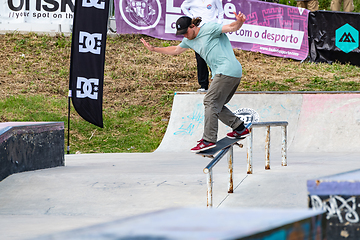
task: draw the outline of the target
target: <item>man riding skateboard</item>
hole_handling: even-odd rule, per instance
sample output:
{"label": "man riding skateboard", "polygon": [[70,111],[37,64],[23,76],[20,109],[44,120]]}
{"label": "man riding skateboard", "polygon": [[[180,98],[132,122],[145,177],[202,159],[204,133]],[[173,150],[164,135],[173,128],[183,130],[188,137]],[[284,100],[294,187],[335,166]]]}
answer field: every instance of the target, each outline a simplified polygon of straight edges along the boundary
{"label": "man riding skateboard", "polygon": [[205,113],[204,130],[203,137],[194,148],[191,149],[192,152],[200,152],[212,148],[216,146],[218,129],[218,119],[226,125],[232,128],[233,132],[226,134],[230,138],[242,138],[249,135],[249,130],[245,128],[244,122],[225,106],[231,99],[240,83],[242,75],[242,67],[240,63],[236,58],[229,40],[225,33],[230,32],[234,32],[240,29],[246,19],[245,15],[240,12],[237,15],[234,11],[235,21],[226,25],[222,25],[213,22],[202,25],[202,27],[198,27],[201,21],[199,17],[194,19],[184,16],[179,18],[176,23],[177,30],[176,35],[183,35],[184,38],[180,44],[176,46],[162,47],[154,47],[141,38],[141,41],[148,50],[169,55],[177,55],[182,53],[189,48],[195,50],[207,63],[210,66],[213,80],[204,98]]}

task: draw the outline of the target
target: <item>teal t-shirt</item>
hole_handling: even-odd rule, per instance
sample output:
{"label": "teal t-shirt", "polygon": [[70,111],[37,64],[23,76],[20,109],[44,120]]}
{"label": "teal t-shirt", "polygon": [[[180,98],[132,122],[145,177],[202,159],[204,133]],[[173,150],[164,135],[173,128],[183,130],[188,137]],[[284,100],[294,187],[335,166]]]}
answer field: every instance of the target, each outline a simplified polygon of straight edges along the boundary
{"label": "teal t-shirt", "polygon": [[180,47],[185,48],[190,48],[196,51],[206,62],[209,66],[211,70],[213,78],[217,74],[221,74],[233,77],[242,77],[242,67],[240,63],[236,58],[229,40],[225,33],[222,33],[222,25],[217,23],[211,22],[205,24],[201,27],[197,36],[192,40],[184,38],[180,44]]}

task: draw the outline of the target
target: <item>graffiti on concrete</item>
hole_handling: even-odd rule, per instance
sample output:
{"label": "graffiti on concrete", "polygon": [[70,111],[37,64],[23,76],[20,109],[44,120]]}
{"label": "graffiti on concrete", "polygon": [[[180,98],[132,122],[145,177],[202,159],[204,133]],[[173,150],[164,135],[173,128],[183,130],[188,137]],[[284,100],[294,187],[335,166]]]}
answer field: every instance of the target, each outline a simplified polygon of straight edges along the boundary
{"label": "graffiti on concrete", "polygon": [[[190,135],[194,134],[199,127],[204,125],[204,114],[203,105],[198,103],[195,107],[193,112],[189,115],[185,117],[182,117],[182,121],[181,126],[177,129],[179,130],[174,133],[174,135]],[[201,130],[203,130],[202,127]]]}
{"label": "graffiti on concrete", "polygon": [[359,216],[357,212],[357,208],[360,204],[356,203],[356,196],[349,196],[346,200],[345,196],[334,195],[330,195],[327,199],[323,199],[316,195],[310,195],[310,206],[314,209],[321,209],[325,210],[327,215],[327,219],[334,217],[338,218],[340,223],[343,223],[345,217],[345,221],[352,223],[359,223]]}

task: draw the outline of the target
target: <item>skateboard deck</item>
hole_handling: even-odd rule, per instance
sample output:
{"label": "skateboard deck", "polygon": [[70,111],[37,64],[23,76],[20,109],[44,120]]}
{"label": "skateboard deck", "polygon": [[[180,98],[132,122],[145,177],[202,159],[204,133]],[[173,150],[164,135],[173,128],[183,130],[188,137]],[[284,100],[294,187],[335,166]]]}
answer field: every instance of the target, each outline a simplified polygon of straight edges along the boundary
{"label": "skateboard deck", "polygon": [[224,137],[216,143],[216,147],[206,150],[195,153],[201,155],[205,157],[211,157],[218,152],[225,148],[237,143],[238,142],[246,138],[239,138],[233,139],[226,137]]}

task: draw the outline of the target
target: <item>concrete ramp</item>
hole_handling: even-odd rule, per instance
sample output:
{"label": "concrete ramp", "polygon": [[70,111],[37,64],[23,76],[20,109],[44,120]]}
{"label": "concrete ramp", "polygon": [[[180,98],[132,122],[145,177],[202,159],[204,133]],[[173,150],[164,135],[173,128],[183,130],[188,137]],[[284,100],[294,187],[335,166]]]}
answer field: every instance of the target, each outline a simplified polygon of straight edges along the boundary
{"label": "concrete ramp", "polygon": [[[227,105],[229,109],[235,112],[240,109],[254,110],[259,116],[259,122],[278,121],[288,121],[288,152],[359,152],[360,138],[360,92],[257,92],[253,93],[247,92],[238,92]],[[194,93],[175,93],[172,111],[167,130],[159,147],[156,151],[169,151],[174,152],[189,151],[202,137],[204,122],[204,114],[203,99],[206,94]],[[257,127],[254,131],[254,151],[264,151],[265,137],[265,129]],[[274,126],[271,130],[271,151],[280,151],[281,145],[281,129]],[[232,130],[219,121],[219,140]],[[240,151],[246,151],[245,147]],[[247,144],[246,139],[243,144]]]}

